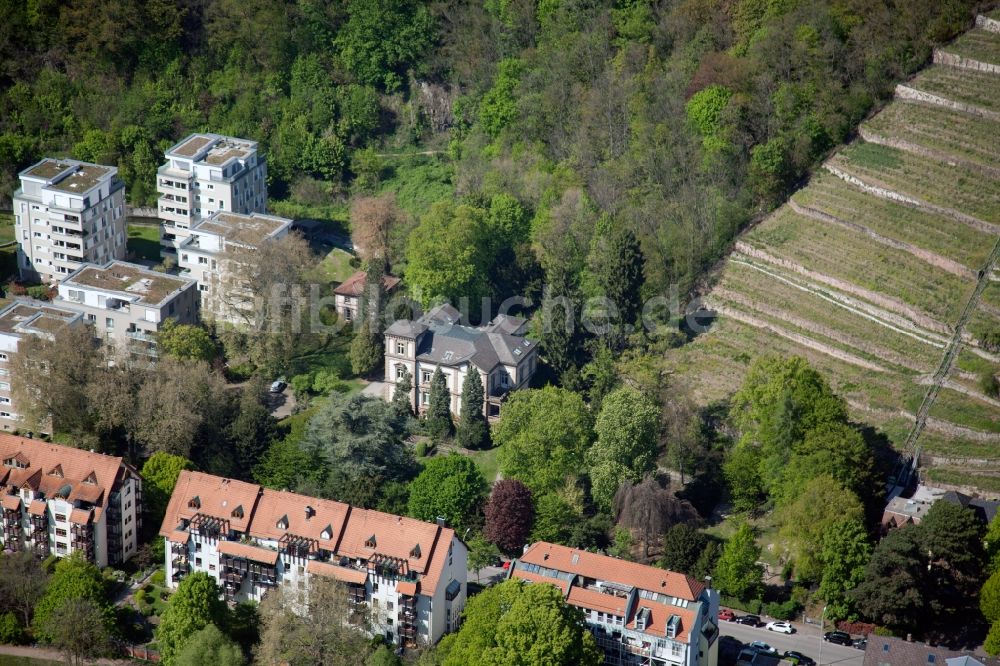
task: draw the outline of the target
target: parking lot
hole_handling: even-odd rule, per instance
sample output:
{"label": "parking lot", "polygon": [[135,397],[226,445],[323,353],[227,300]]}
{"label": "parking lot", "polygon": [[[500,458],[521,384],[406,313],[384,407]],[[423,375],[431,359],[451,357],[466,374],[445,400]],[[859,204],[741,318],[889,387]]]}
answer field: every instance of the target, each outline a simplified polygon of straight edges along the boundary
{"label": "parking lot", "polygon": [[[746,645],[754,641],[763,641],[782,654],[786,651],[797,651],[816,660],[817,664],[843,666],[863,666],[864,651],[853,647],[842,646],[824,642],[817,626],[792,623],[797,632],[789,635],[769,631],[762,627],[754,627],[720,620],[720,633],[724,636],[731,636]],[[725,662],[720,659],[720,666],[725,666]],[[832,628],[827,624],[828,631]]]}

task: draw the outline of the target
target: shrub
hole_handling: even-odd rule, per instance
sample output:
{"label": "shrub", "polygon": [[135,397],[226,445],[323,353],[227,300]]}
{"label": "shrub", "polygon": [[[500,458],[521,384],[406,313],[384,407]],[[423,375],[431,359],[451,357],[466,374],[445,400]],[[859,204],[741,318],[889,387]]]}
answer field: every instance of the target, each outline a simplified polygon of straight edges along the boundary
{"label": "shrub", "polygon": [[987,396],[995,398],[1000,394],[1000,382],[997,378],[995,369],[989,368],[981,371],[979,378],[979,386],[981,391]]}
{"label": "shrub", "polygon": [[720,599],[720,605],[726,607],[752,614],[760,614],[764,603],[759,599],[754,599],[749,601],[745,601],[738,598],[722,595]]}
{"label": "shrub", "polygon": [[50,294],[50,289],[44,285],[38,285],[27,288],[27,294],[31,297],[40,300],[49,300]]}
{"label": "shrub", "polygon": [[304,373],[292,377],[290,384],[297,399],[307,395],[313,388],[313,373]]}
{"label": "shrub", "polygon": [[19,644],[24,642],[26,637],[24,629],[20,624],[13,612],[8,612],[0,615],[0,644]]}
{"label": "shrub", "polygon": [[415,447],[415,453],[417,457],[424,457],[432,455],[434,452],[436,447],[433,441],[423,440],[417,443]]}
{"label": "shrub", "polygon": [[148,595],[144,589],[140,589],[135,592],[134,597],[136,603],[140,608],[144,605],[148,603]]}
{"label": "shrub", "polygon": [[159,569],[153,573],[150,579],[151,583],[158,586],[165,586],[165,572],[163,569]]}
{"label": "shrub", "polygon": [[889,636],[891,637],[896,635],[888,628],[881,626],[875,626],[873,633],[877,636]]}
{"label": "shrub", "polygon": [[784,602],[774,602],[766,604],[764,610],[765,614],[780,620],[792,620],[799,614],[802,608],[798,602],[793,600],[789,600]]}
{"label": "shrub", "polygon": [[314,393],[325,395],[334,392],[347,392],[349,388],[348,384],[342,380],[336,370],[328,369],[324,369],[316,372],[312,380],[311,388]]}
{"label": "shrub", "polygon": [[142,590],[147,593],[152,592],[154,586],[153,586],[152,582],[147,582],[147,583],[143,585]]}

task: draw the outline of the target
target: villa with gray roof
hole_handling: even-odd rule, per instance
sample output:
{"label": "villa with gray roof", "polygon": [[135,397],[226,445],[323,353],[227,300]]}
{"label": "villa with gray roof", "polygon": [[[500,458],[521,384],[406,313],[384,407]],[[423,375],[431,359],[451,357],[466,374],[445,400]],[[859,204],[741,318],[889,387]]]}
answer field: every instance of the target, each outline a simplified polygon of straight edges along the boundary
{"label": "villa with gray roof", "polygon": [[198,298],[195,280],[187,277],[165,274],[123,261],[113,261],[101,266],[85,266],[63,280],[58,287],[58,295],[54,302],[58,306],[81,313],[86,320],[93,325],[96,337],[126,352],[156,357],[155,335],[167,319],[173,319],[178,323],[196,323],[198,319]]}
{"label": "villa with gray roof", "polygon": [[54,283],[88,263],[101,263],[125,257],[126,248],[126,224],[123,182],[117,177],[118,168],[66,159],[46,158],[19,173],[21,186],[13,195],[16,237],[18,242],[18,268],[21,279]]}
{"label": "villa with gray roof", "polygon": [[266,212],[267,200],[266,182],[267,172],[265,159],[258,152],[258,144],[254,141],[208,133],[191,134],[165,152],[166,162],[159,167],[157,179],[158,203],[158,215],[161,221],[161,253],[165,256],[175,256],[180,245],[190,234],[191,229],[198,221],[208,218],[217,211],[229,211],[239,213]]}
{"label": "villa with gray roof", "polygon": [[280,239],[288,234],[292,224],[292,219],[258,213],[244,214],[218,211],[207,219],[194,223],[187,238],[180,242],[178,250],[178,264],[182,271],[181,275],[196,279],[201,303],[201,316],[206,319],[235,324],[244,324],[253,319],[253,301],[251,295],[234,280],[233,262],[252,260],[253,254],[263,243]]}
{"label": "villa with gray roof", "polygon": [[449,304],[435,308],[417,320],[398,320],[388,327],[385,333],[385,365],[386,399],[392,398],[395,387],[405,370],[409,372],[413,383],[411,403],[419,413],[428,408],[431,377],[438,368],[442,370],[451,395],[451,411],[456,416],[460,413],[462,386],[467,373],[474,370],[479,373],[484,389],[484,412],[491,420],[499,417],[501,403],[511,391],[528,387],[537,365],[537,344],[523,337],[527,322],[516,317],[501,315],[482,327],[463,326],[461,314]]}

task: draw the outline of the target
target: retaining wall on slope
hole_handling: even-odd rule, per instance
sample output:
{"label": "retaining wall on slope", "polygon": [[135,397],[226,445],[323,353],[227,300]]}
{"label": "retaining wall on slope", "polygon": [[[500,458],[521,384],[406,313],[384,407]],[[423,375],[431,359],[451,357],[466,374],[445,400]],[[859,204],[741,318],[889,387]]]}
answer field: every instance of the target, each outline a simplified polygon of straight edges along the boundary
{"label": "retaining wall on slope", "polygon": [[932,62],[959,68],[985,72],[996,74],[1000,74],[1000,65],[991,63],[987,63],[934,49]]}

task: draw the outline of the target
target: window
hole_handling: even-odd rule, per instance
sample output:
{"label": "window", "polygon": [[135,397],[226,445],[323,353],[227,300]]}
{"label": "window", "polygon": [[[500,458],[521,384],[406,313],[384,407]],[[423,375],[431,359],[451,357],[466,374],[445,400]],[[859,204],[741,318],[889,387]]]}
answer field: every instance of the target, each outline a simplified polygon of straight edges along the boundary
{"label": "window", "polygon": [[432,373],[427,370],[421,370],[421,383],[430,383],[432,377]]}
{"label": "window", "polygon": [[114,319],[110,317],[106,318],[106,328],[109,329],[113,329],[114,327]]}
{"label": "window", "polygon": [[396,355],[406,355],[406,345],[404,342],[400,342],[396,341]]}
{"label": "window", "polygon": [[0,404],[9,405],[11,404],[11,399],[8,397],[0,397]]}
{"label": "window", "polygon": [[208,264],[208,259],[205,257],[198,257],[198,264],[204,265]]}
{"label": "window", "polygon": [[55,520],[58,522],[65,522],[67,518],[66,519],[66,515],[57,513],[56,515],[55,513]]}
{"label": "window", "polygon": [[11,418],[11,414],[10,412],[0,411],[0,418]]}
{"label": "window", "polygon": [[[372,589],[373,593],[379,591],[379,585],[377,582],[373,582],[372,585]],[[373,599],[373,607],[377,608],[379,603],[377,599]]]}
{"label": "window", "polygon": [[79,302],[83,302],[84,298],[84,294],[82,290],[77,290],[69,289],[67,292],[68,299],[74,301]]}
{"label": "window", "polygon": [[196,566],[202,566],[202,558],[198,557],[197,557],[195,562]]}
{"label": "window", "polygon": [[214,564],[210,564],[208,568],[209,568],[210,571],[214,571],[216,570],[216,566]]}
{"label": "window", "polygon": [[429,393],[423,390],[420,394],[420,403],[425,406],[429,404]]}
{"label": "window", "polygon": [[67,536],[67,532],[66,530],[61,528],[57,528],[55,531],[56,536],[61,537],[65,537]]}

